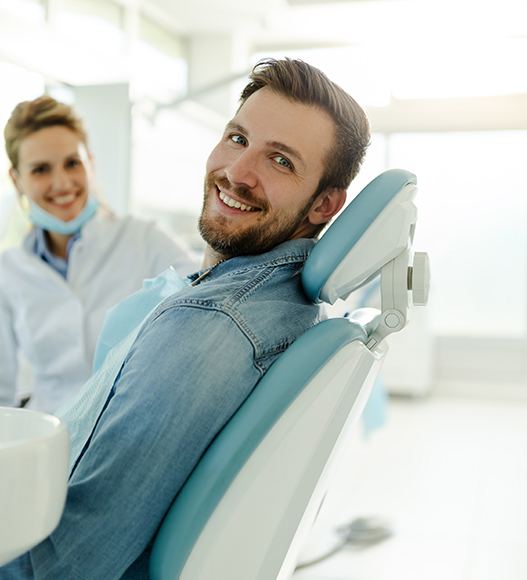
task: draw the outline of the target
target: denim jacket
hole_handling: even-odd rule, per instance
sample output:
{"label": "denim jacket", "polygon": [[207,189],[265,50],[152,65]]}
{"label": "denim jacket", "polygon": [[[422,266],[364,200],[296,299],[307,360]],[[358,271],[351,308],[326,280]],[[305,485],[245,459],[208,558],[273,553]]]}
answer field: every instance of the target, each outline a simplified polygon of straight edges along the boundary
{"label": "denim jacket", "polygon": [[127,353],[99,414],[82,435],[86,441],[71,473],[65,510],[58,527],[49,537],[29,552],[0,569],[0,579],[83,580],[148,578],[148,562],[152,542],[165,514],[204,451],[275,360],[300,334],[319,321],[322,312],[303,295],[299,273],[315,241],[300,239],[286,242],[263,255],[237,257],[219,264],[197,284],[167,298],[151,313]]}

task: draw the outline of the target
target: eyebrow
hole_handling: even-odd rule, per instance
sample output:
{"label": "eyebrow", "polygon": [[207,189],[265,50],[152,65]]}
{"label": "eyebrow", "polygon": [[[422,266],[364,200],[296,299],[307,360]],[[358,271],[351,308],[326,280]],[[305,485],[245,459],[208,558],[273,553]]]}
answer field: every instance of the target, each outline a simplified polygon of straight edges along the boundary
{"label": "eyebrow", "polygon": [[49,161],[42,161],[36,160],[28,163],[29,166],[32,167],[36,166],[41,165],[49,164]]}
{"label": "eyebrow", "polygon": [[[28,162],[29,167],[35,167],[41,165],[49,165],[51,161],[47,160],[43,160],[39,161],[40,160],[37,160]],[[69,160],[73,158],[80,158],[80,156],[77,152],[73,152],[65,157],[65,160]]]}
{"label": "eyebrow", "polygon": [[[298,161],[305,167],[305,162],[302,156],[299,151],[281,142],[277,141],[270,141],[265,144],[271,147],[280,150],[294,158]],[[245,135],[249,135],[249,132],[241,125],[232,121],[229,121],[226,126],[226,130],[231,130],[238,131]]]}

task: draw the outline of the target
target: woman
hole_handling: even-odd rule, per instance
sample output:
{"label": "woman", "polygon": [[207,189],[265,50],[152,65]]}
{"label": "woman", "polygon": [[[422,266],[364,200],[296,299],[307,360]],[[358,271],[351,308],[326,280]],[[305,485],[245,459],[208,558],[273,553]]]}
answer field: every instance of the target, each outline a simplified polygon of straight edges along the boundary
{"label": "woman", "polygon": [[33,385],[29,407],[52,413],[74,395],[89,376],[97,337],[107,309],[141,287],[143,279],[154,276],[171,265],[181,274],[187,274],[196,266],[188,251],[147,222],[128,217],[119,218],[103,207],[93,194],[94,181],[92,160],[82,122],[70,107],[47,96],[20,103],[14,110],[5,128],[6,151],[11,164],[10,175],[33,227],[21,246],[5,250],[0,256],[0,405],[16,405],[16,388],[20,357],[30,363]]}

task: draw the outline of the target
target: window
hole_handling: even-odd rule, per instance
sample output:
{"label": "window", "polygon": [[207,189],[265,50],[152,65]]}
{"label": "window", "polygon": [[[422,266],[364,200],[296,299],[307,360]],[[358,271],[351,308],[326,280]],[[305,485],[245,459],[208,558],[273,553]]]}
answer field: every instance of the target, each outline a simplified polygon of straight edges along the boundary
{"label": "window", "polygon": [[389,137],[389,165],[404,167],[416,173],[420,192],[417,201],[420,213],[415,248],[428,250],[431,258],[433,285],[429,309],[435,333],[439,335],[458,335],[524,337],[526,333],[527,313],[527,176],[524,170],[526,131],[421,134],[399,134]]}
{"label": "window", "polygon": [[170,101],[183,94],[187,91],[187,69],[184,51],[184,45],[180,38],[163,28],[143,15],[140,19],[138,38],[135,43],[133,52],[134,68],[131,86],[134,100],[148,98],[160,102]]}

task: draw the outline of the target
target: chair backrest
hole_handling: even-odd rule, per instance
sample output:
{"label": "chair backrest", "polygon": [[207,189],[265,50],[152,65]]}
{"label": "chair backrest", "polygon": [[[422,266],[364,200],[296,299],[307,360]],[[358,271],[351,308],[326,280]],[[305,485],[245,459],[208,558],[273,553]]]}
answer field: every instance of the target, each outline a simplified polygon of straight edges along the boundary
{"label": "chair backrest", "polygon": [[[365,326],[345,319],[330,319],[308,330],[277,360],[208,449],[176,498],[159,531],[152,551],[150,570],[153,580],[266,580],[288,578],[294,568],[297,552],[325,493],[328,468],[347,429],[362,409],[386,351],[385,343],[378,342],[368,349],[369,333],[377,325],[370,319]],[[383,229],[392,214],[401,215],[401,206],[408,205],[408,185],[415,192],[415,176],[402,170],[392,170],[378,177],[354,199],[316,245],[304,268],[303,281],[307,294],[314,300],[345,296],[394,258],[394,248],[377,239],[377,247],[367,249],[377,265],[374,273],[368,260],[362,260],[362,269],[346,263],[355,258],[354,249],[366,236],[371,240],[383,236]],[[412,203],[413,218],[401,220],[397,251],[406,250],[415,224],[415,209]],[[353,278],[353,283],[343,281],[345,276]]]}

